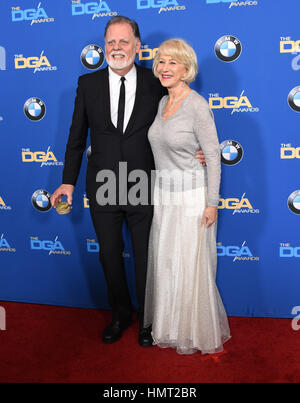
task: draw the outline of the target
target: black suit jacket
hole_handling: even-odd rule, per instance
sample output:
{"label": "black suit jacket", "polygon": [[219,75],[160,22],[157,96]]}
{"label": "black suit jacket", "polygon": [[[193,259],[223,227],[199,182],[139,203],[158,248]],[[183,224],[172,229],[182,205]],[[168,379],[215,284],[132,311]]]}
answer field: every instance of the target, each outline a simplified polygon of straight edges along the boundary
{"label": "black suit jacket", "polygon": [[132,114],[128,123],[125,133],[120,133],[111,122],[108,67],[93,73],[84,75],[79,77],[74,111],[65,156],[65,163],[63,173],[63,183],[75,185],[77,180],[88,133],[90,128],[91,152],[88,163],[86,182],[86,190],[87,196],[91,201],[95,201],[95,194],[100,184],[96,182],[96,176],[99,170],[109,169],[118,174],[119,161],[127,161],[128,173],[133,170],[138,169],[144,170],[148,175],[154,168],[153,156],[147,135],[149,129],[156,115],[159,101],[166,92],[154,76],[151,70],[136,65],[137,73],[137,84],[135,101]]}

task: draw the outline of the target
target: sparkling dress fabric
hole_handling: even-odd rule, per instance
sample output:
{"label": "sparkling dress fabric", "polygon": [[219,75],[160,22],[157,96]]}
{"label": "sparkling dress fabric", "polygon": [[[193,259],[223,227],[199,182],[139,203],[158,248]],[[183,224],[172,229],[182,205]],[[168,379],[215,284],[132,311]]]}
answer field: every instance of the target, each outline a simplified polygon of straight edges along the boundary
{"label": "sparkling dress fabric", "polygon": [[[217,261],[216,246],[216,236],[217,222],[208,228],[201,225],[203,211],[207,205],[217,206],[219,198],[220,170],[220,149],[212,114],[206,101],[196,91],[191,91],[181,104],[178,110],[164,122],[161,116],[167,97],[161,100],[156,118],[151,127],[148,135],[154,156],[157,171],[154,189],[154,215],[150,233],[144,323],[146,327],[152,324],[153,343],[161,347],[173,347],[181,354],[191,354],[199,351],[203,354],[223,351],[223,344],[231,337],[226,313],[215,282]],[[195,154],[199,147],[203,149],[208,167],[202,167],[195,158]],[[184,172],[188,180],[183,183],[180,174]]]}

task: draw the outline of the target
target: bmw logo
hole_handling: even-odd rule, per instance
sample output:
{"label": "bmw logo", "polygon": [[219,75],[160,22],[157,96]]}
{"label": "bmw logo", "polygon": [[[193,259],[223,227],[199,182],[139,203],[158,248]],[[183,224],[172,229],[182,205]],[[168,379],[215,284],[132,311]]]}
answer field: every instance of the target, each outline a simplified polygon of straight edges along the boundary
{"label": "bmw logo", "polygon": [[88,69],[93,70],[97,69],[102,66],[102,65],[104,61],[104,53],[101,47],[100,47],[96,45],[88,45],[82,50],[81,55],[81,61],[84,66]]}
{"label": "bmw logo", "polygon": [[291,108],[292,109],[297,112],[300,112],[300,86],[297,86],[291,90],[288,96],[288,103]]}
{"label": "bmw logo", "polygon": [[300,190],[296,190],[289,196],[288,201],[288,206],[291,211],[296,214],[300,214]]}
{"label": "bmw logo", "polygon": [[221,161],[226,165],[234,165],[238,163],[239,163],[243,156],[243,149],[241,145],[237,142],[233,140],[227,140],[222,142],[220,146],[221,150]]}
{"label": "bmw logo", "polygon": [[91,146],[89,146],[86,151],[86,156],[87,160],[89,160],[91,153]]}
{"label": "bmw logo", "polygon": [[227,35],[218,39],[216,43],[214,48],[216,56],[221,60],[225,62],[231,62],[235,60],[240,56],[242,49],[241,43],[240,42],[236,37],[228,35]]}
{"label": "bmw logo", "polygon": [[34,192],[31,199],[32,201],[33,206],[39,211],[42,212],[46,212],[50,210],[52,206],[51,205],[50,200],[50,196],[51,196],[48,191],[44,190],[38,190]]}
{"label": "bmw logo", "polygon": [[41,99],[37,98],[30,98],[25,102],[24,107],[24,112],[27,118],[33,121],[38,121],[42,119],[45,115],[46,111],[46,107],[44,102]]}

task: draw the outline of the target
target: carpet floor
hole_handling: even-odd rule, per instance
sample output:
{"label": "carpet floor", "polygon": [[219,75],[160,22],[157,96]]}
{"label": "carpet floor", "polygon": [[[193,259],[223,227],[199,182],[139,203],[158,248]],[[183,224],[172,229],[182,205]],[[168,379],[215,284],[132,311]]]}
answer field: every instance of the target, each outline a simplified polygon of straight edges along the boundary
{"label": "carpet floor", "polygon": [[137,342],[138,324],[136,318],[133,325],[123,333],[122,339],[111,345],[102,344],[101,337],[102,329],[109,323],[111,315],[110,311],[31,304],[4,301],[0,303],[6,312],[6,330],[0,330],[0,382],[19,382],[23,383],[42,382],[52,382],[143,383],[211,383],[215,382],[230,383],[251,383],[300,382],[300,332],[292,329],[290,319],[229,317],[232,339],[225,344],[223,352],[213,355],[202,355],[198,353],[188,356],[178,355],[174,349],[161,349],[155,346],[146,348],[140,347]]}

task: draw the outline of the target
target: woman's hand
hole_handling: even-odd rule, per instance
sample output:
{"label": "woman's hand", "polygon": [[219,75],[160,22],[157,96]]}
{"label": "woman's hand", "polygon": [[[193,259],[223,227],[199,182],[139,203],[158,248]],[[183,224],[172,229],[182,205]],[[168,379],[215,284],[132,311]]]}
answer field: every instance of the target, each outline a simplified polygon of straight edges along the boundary
{"label": "woman's hand", "polygon": [[218,208],[216,207],[209,206],[205,208],[203,215],[202,221],[202,225],[209,227],[217,220]]}
{"label": "woman's hand", "polygon": [[201,149],[197,151],[195,155],[195,157],[202,165],[204,168],[206,165],[206,163],[205,156],[202,150]]}

